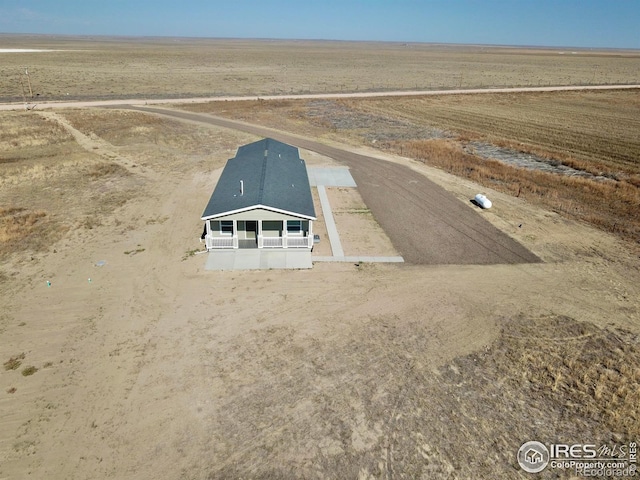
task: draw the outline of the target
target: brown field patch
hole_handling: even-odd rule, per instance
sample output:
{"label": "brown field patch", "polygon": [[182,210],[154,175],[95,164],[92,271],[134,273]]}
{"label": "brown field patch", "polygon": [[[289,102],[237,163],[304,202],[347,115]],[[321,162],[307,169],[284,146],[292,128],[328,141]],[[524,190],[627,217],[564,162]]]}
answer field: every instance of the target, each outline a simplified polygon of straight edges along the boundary
{"label": "brown field patch", "polygon": [[46,213],[41,211],[31,212],[25,212],[23,208],[0,208],[0,243],[4,244],[12,242],[23,237],[28,236],[43,223],[43,218],[46,217]]}
{"label": "brown field patch", "polygon": [[70,153],[73,148],[73,138],[58,125],[39,116],[28,113],[3,112],[0,118],[0,165],[21,162],[21,167],[36,160]]}
{"label": "brown field patch", "polygon": [[464,138],[481,139],[493,144],[510,146],[522,151],[536,153],[600,175],[604,174],[626,176],[640,173],[640,139],[637,134],[640,129],[640,97],[636,91],[610,91],[606,92],[574,92],[472,95],[425,97],[417,99],[369,99],[360,101],[344,100],[340,102],[353,114],[374,114],[390,116],[415,125],[423,124],[457,133]]}
{"label": "brown field patch", "polygon": [[88,136],[92,135],[112,146],[114,151],[118,151],[128,156],[137,163],[171,171],[181,170],[185,171],[205,165],[211,170],[223,166],[225,161],[233,156],[237,148],[237,142],[230,142],[226,136],[217,134],[201,127],[161,117],[128,110],[104,109],[74,109],[64,111],[64,116],[72,126]]}
{"label": "brown field patch", "polygon": [[606,231],[614,233],[627,240],[640,241],[640,188],[627,181],[600,181],[584,178],[567,176],[513,167],[496,160],[484,160],[463,151],[455,142],[440,140],[421,141],[395,143],[389,146],[392,151],[402,151],[404,155],[414,158],[458,176],[463,177],[496,190],[527,199],[566,216],[582,220]]}
{"label": "brown field patch", "polygon": [[[459,472],[462,478],[495,477],[518,478],[513,445],[520,445],[534,436],[545,439],[590,438],[596,445],[632,442],[640,433],[640,412],[638,392],[633,386],[640,376],[636,335],[624,331],[599,328],[567,317],[551,316],[533,318],[522,316],[504,319],[501,333],[498,339],[484,351],[459,358],[437,370],[435,375],[418,366],[420,360],[414,359],[411,366],[395,375],[413,378],[399,403],[403,412],[411,412],[394,422],[395,442],[391,448],[399,454],[394,460],[406,463],[403,472],[411,472],[414,479],[427,472],[441,474]],[[411,452],[415,447],[428,462],[418,456],[412,457]],[[474,449],[478,443],[484,444],[486,448]],[[420,399],[430,397],[428,404]]]}
{"label": "brown field patch", "polygon": [[63,51],[22,54],[3,54],[0,68],[0,102],[23,102],[24,65],[28,66],[34,95],[29,101],[38,102],[56,100],[132,98],[172,98],[227,95],[265,95],[303,93],[349,92],[527,86],[607,84],[624,84],[637,81],[640,76],[639,51],[582,50],[573,55],[563,55],[559,49],[525,49],[483,46],[439,45],[408,43],[305,41],[270,41],[231,39],[150,39],[102,38],[90,39],[51,37],[3,36],[3,45],[25,48],[55,48]]}
{"label": "brown field patch", "polygon": [[132,177],[126,180],[130,173],[117,163],[105,160],[92,150],[88,151],[79,145],[71,135],[59,124],[51,119],[44,118],[32,112],[11,113],[2,116],[1,122],[8,127],[1,135],[5,141],[0,144],[0,159],[7,159],[11,161],[0,162],[0,216],[0,258],[6,259],[15,254],[33,252],[43,253],[50,250],[66,233],[79,227],[90,228],[103,221],[104,217],[136,194],[132,187],[139,181]]}
{"label": "brown field patch", "polygon": [[[231,398],[221,406],[225,414],[216,417],[215,432],[235,432],[238,437],[249,440],[241,451],[231,449],[221,436],[208,478],[268,477],[299,478],[320,471],[329,476],[433,478],[525,478],[514,457],[519,446],[527,440],[586,438],[599,445],[634,441],[639,433],[640,410],[638,393],[634,386],[640,375],[636,336],[625,331],[605,329],[567,317],[553,315],[537,317],[521,315],[501,319],[499,337],[483,350],[435,366],[431,354],[434,333],[418,318],[401,319],[391,314],[377,314],[358,326],[350,325],[347,333],[326,338],[300,337],[294,328],[283,326],[251,331],[249,341],[230,345],[230,354],[215,356],[217,376],[215,380],[231,390]],[[241,387],[233,383],[239,369],[245,372],[246,384]],[[378,275],[375,269],[365,269],[364,275]],[[267,427],[276,424],[288,426],[280,429]],[[260,366],[259,374],[250,366]]]}

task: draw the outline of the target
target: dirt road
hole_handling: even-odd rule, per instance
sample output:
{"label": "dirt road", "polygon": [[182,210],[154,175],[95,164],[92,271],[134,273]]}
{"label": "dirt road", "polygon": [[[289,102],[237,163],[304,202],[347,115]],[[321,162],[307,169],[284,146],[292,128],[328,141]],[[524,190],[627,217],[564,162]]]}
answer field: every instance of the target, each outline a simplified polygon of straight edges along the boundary
{"label": "dirt road", "polygon": [[[640,84],[630,85],[561,86],[469,89],[433,90],[364,92],[348,93],[308,94],[251,96],[206,97],[162,99],[129,99],[73,102],[29,103],[29,107],[40,109],[118,106],[131,105],[152,105],[198,103],[218,101],[293,100],[332,98],[332,99],[345,98],[399,97],[408,96],[443,95],[489,93],[511,93],[599,90],[640,89]],[[0,104],[0,110],[25,110],[25,105],[21,103],[12,103],[10,104]]]}
{"label": "dirt road", "polygon": [[514,240],[483,219],[480,211],[465,205],[445,190],[422,175],[418,175],[405,166],[341,149],[301,137],[272,130],[264,127],[207,115],[156,108],[130,107],[137,110],[170,116],[186,120],[216,125],[276,139],[332,158],[350,167],[363,199],[396,248],[408,263],[439,265],[448,264],[507,264],[540,262],[540,259]]}

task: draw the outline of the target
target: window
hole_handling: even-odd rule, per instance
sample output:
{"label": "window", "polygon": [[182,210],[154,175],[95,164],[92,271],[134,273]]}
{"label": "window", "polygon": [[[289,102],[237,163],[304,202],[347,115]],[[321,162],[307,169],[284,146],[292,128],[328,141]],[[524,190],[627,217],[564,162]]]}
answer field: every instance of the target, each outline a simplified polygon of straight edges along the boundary
{"label": "window", "polygon": [[296,220],[290,220],[288,221],[287,222],[287,231],[288,235],[302,235],[302,221]]}
{"label": "window", "polygon": [[220,221],[220,235],[227,236],[232,236],[233,234],[233,221]]}

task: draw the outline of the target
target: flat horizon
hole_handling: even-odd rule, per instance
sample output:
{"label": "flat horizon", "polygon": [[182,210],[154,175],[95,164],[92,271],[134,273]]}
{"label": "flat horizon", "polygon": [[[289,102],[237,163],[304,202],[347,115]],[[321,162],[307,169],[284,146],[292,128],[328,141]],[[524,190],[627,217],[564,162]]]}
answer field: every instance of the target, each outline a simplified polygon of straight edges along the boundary
{"label": "flat horizon", "polygon": [[[386,40],[362,40],[319,38],[289,38],[233,37],[199,36],[175,35],[122,35],[100,34],[69,34],[47,33],[34,33],[22,32],[18,33],[0,32],[0,38],[5,37],[31,37],[48,38],[64,40],[82,40],[105,39],[128,40],[152,40],[156,39],[167,40],[196,40],[229,41],[283,42],[291,42],[295,43],[310,42],[369,44],[376,43],[383,44],[441,46],[462,47],[495,48],[536,49],[561,50],[592,51],[640,51],[640,48],[626,47],[606,47],[563,45],[525,44],[506,44],[472,43]],[[5,50],[19,50],[11,48],[0,49],[0,52],[9,53]],[[49,51],[44,48],[37,51]],[[30,52],[36,49],[29,49]]]}
{"label": "flat horizon", "polygon": [[182,37],[197,38],[294,39],[478,45],[532,46],[608,49],[640,49],[637,21],[640,16],[640,2],[612,2],[604,0],[523,0],[516,2],[509,0],[455,0],[398,0],[391,2],[384,0],[324,0],[320,2],[301,2],[294,0],[244,0],[240,2],[227,2],[220,0],[162,0],[130,2],[119,0],[108,2],[24,0],[0,7],[0,33],[178,38]]}

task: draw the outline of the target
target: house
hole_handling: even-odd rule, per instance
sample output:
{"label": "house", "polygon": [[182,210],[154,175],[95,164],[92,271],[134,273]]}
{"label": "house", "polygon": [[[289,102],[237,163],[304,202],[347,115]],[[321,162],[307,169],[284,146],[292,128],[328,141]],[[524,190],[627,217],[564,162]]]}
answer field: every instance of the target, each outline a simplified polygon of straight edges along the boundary
{"label": "house", "polygon": [[201,217],[205,224],[203,235],[207,250],[220,249],[257,248],[285,249],[289,248],[308,249],[313,248],[313,223],[316,217],[305,161],[301,159],[297,148],[272,139],[268,138],[239,147],[236,156],[228,161]]}

